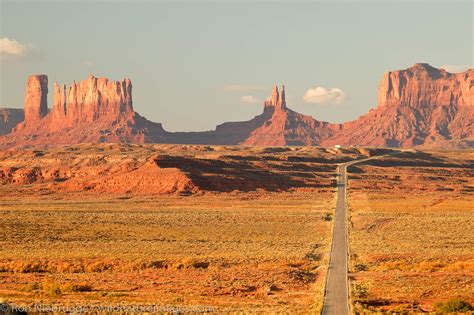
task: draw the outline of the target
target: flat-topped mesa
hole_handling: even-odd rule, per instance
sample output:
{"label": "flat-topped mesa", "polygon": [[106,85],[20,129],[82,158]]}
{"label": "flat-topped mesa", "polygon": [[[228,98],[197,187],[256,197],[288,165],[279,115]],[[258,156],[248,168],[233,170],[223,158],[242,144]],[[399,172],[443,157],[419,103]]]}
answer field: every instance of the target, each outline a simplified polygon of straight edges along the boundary
{"label": "flat-topped mesa", "polygon": [[425,63],[418,63],[407,69],[389,72],[385,73],[378,90],[378,106],[408,106],[417,108],[424,107],[435,107],[445,105],[454,105],[459,106],[472,105],[471,101],[474,97],[474,87],[472,83],[472,69],[463,73],[453,74],[448,72],[443,69],[437,69]]}
{"label": "flat-topped mesa", "polygon": [[273,89],[272,94],[269,100],[266,100],[264,103],[265,108],[267,108],[272,107],[285,109],[286,107],[285,92],[285,87],[283,84],[281,94],[279,93],[277,85],[275,85]]}
{"label": "flat-topped mesa", "polygon": [[47,103],[48,83],[48,77],[45,75],[32,75],[28,77],[26,88],[26,92],[24,101],[25,117],[25,125],[29,125],[33,124],[37,122],[47,115],[48,111]]}
{"label": "flat-topped mesa", "polygon": [[106,78],[97,78],[91,75],[87,79],[77,84],[75,80],[67,90],[64,84],[61,88],[56,82],[54,89],[53,121],[55,126],[60,126],[71,125],[80,122],[92,122],[102,117],[107,117],[114,119],[125,113],[133,113],[132,86],[130,79],[125,79],[121,81],[112,81]]}

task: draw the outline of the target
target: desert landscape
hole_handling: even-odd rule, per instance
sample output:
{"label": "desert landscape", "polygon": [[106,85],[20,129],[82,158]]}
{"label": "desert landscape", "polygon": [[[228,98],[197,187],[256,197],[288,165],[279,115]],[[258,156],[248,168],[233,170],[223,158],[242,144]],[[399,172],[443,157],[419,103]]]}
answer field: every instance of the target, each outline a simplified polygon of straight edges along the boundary
{"label": "desert landscape", "polygon": [[423,312],[435,310],[437,304],[456,298],[471,303],[474,282],[473,255],[469,249],[473,246],[473,155],[473,151],[405,151],[371,148],[251,147],[176,145],[82,144],[39,150],[3,151],[0,156],[1,203],[0,295],[13,305],[26,306],[37,303],[85,305],[89,304],[128,303],[133,305],[204,306],[215,312],[264,312],[317,313],[322,310],[335,211],[337,168],[341,163],[373,157],[377,158],[348,167],[348,213],[350,248],[349,272],[351,301],[356,312],[379,311],[406,311]]}
{"label": "desert landscape", "polygon": [[374,312],[392,311],[405,312],[420,312],[441,311],[435,304],[458,299],[472,304],[474,295],[474,256],[472,252],[474,245],[474,238],[471,232],[474,228],[473,207],[474,170],[473,157],[474,151],[438,151],[408,152],[362,163],[350,169],[348,204],[350,209],[350,274],[352,286],[352,299],[356,310]]}
{"label": "desert landscape", "polygon": [[157,1],[26,1],[0,0],[0,315],[81,314],[474,314],[474,73],[472,36],[474,1]]}
{"label": "desert landscape", "polygon": [[43,150],[5,151],[0,156],[1,210],[0,294],[14,304],[39,302],[100,303],[120,302],[172,305],[207,305],[218,311],[270,311],[293,312],[316,311],[321,310],[334,210],[336,170],[338,163],[386,152],[379,149],[329,149],[305,147],[286,148],[115,144],[89,145],[83,144]]}

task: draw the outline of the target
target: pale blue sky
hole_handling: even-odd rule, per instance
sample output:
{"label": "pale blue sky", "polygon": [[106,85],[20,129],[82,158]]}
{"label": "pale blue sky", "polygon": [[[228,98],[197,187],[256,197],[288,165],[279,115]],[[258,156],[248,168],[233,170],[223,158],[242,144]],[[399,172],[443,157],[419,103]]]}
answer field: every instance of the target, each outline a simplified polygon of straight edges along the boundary
{"label": "pale blue sky", "polygon": [[[435,66],[450,65],[473,65],[473,1],[417,2],[360,1],[348,2],[232,1],[214,2],[184,1],[180,2],[148,1],[103,1],[76,2],[70,1],[1,1],[0,37],[18,41],[26,50],[21,57],[0,59],[1,73],[0,107],[22,107],[26,78],[31,73],[43,73],[49,76],[51,94],[53,81],[67,84],[86,79],[89,73],[117,80],[130,76],[133,84],[134,108],[152,121],[161,122],[167,130],[207,130],[224,121],[248,120],[262,111],[262,105],[242,102],[240,97],[251,96],[260,100],[269,95],[273,84],[285,84],[290,108],[322,120],[337,122],[354,119],[376,105],[377,86],[384,72],[408,67],[417,62],[426,62]],[[341,104],[313,104],[304,102],[303,97],[307,90],[317,86],[341,89],[347,96]],[[241,88],[224,88],[235,84]]]}

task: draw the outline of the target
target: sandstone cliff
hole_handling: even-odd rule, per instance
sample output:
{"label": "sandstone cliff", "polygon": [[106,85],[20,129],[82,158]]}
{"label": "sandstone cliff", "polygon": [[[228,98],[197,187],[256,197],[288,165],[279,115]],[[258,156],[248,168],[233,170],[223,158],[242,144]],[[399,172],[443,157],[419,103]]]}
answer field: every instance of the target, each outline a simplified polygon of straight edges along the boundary
{"label": "sandstone cliff", "polygon": [[157,142],[163,141],[160,136],[165,132],[159,124],[148,121],[133,110],[132,85],[130,80],[112,81],[106,78],[97,78],[91,75],[85,80],[79,83],[73,82],[67,90],[65,85],[54,84],[53,97],[53,109],[48,113],[47,100],[48,88],[46,75],[33,75],[28,78],[25,99],[25,121],[17,126],[12,133],[0,139],[0,146],[4,148],[46,146],[79,143],[92,143],[111,142],[134,143]]}
{"label": "sandstone cliff", "polygon": [[417,64],[405,70],[389,72],[385,74],[380,84],[378,94],[378,106],[367,114],[351,122],[344,123],[340,131],[332,137],[323,141],[321,145],[331,145],[335,144],[348,145],[360,145],[406,147],[420,146],[431,147],[437,146],[440,141],[456,141],[474,137],[474,68],[460,74],[451,74],[442,69],[438,69],[425,64]]}
{"label": "sandstone cliff", "polygon": [[166,132],[160,124],[149,121],[134,111],[132,96],[132,85],[129,79],[117,81],[92,76],[79,83],[73,82],[69,88],[64,85],[54,84],[53,109],[48,113],[47,102],[47,77],[43,75],[29,76],[27,83],[25,102],[25,121],[17,126],[13,132],[0,138],[0,148],[47,146],[88,142],[152,143],[250,145],[273,146],[296,145],[316,145],[331,146],[336,144],[344,145],[407,147],[421,146],[428,147],[472,147],[474,143],[474,68],[460,74],[452,74],[425,64],[416,64],[410,68],[386,73],[380,84],[378,94],[378,106],[367,114],[353,121],[342,124],[330,124],[293,111],[287,107],[284,85],[280,93],[276,85],[270,97],[263,105],[263,113],[248,121],[240,122],[227,122],[217,126],[215,130],[202,132]]}
{"label": "sandstone cliff", "polygon": [[43,117],[47,115],[48,111],[47,103],[48,83],[48,79],[46,75],[31,75],[27,80],[25,97],[24,104],[25,121],[24,124],[25,126],[30,125],[34,125],[38,123]]}

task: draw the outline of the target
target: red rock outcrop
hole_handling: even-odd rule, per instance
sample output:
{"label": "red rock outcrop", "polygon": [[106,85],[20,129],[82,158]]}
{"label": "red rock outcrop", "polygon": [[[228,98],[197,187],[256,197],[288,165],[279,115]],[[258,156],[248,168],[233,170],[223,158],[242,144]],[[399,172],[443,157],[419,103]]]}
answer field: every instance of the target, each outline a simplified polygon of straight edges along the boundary
{"label": "red rock outcrop", "polygon": [[66,85],[59,86],[55,81],[54,85],[53,108],[53,116],[52,120],[57,123],[52,127],[55,129],[59,129],[65,124],[66,120]]}
{"label": "red rock outcrop", "polygon": [[13,132],[0,139],[0,147],[8,148],[13,147],[25,147],[46,146],[89,142],[93,143],[110,142],[140,143],[149,142],[163,142],[162,136],[165,132],[160,124],[148,121],[133,110],[132,91],[132,85],[130,80],[112,81],[106,78],[97,78],[91,75],[85,80],[79,83],[73,82],[68,90],[65,85],[54,84],[53,107],[49,114],[47,108],[47,76],[31,76],[27,83],[27,93],[25,99],[25,122],[20,124]]}
{"label": "red rock outcrop", "polygon": [[227,122],[217,126],[216,130],[207,132],[189,132],[167,133],[165,139],[166,143],[203,144],[217,144],[271,146],[298,145],[316,145],[322,140],[330,137],[338,126],[316,120],[310,116],[304,115],[293,111],[286,106],[285,89],[283,85],[281,95],[276,85],[269,100],[264,101],[264,108],[263,113],[248,121],[240,122]]}
{"label": "red rock outcrop", "polygon": [[432,67],[427,64],[416,64],[410,68],[386,73],[380,84],[378,94],[378,106],[367,114],[360,117],[355,121],[344,123],[340,131],[332,137],[321,142],[322,145],[349,145],[407,147],[419,146],[434,147],[441,141],[457,141],[474,137],[474,68],[462,73],[454,74]]}
{"label": "red rock outcrop", "polygon": [[[125,79],[121,81],[111,81],[106,78],[97,78],[91,75],[88,79],[79,83],[73,82],[68,91],[67,96],[67,112],[66,116],[69,123],[86,122],[92,122],[102,117],[107,117],[114,119],[125,113],[133,113],[132,98],[132,85],[130,79]],[[62,96],[58,94],[58,99]]]}
{"label": "red rock outcrop", "polygon": [[10,133],[16,125],[24,120],[24,110],[22,109],[8,108],[0,108],[0,135],[2,135]]}
{"label": "red rock outcrop", "polygon": [[47,115],[48,111],[47,103],[48,85],[48,79],[46,75],[31,75],[27,81],[25,97],[24,103],[25,121],[25,125],[34,125],[45,116]]}
{"label": "red rock outcrop", "polygon": [[474,68],[459,74],[449,73],[442,69],[437,69],[425,64],[416,64],[410,68],[386,73],[381,81],[378,93],[378,107],[356,120],[342,124],[330,124],[293,111],[287,107],[284,85],[280,93],[275,85],[271,97],[264,102],[263,113],[248,121],[240,122],[228,122],[217,126],[215,130],[202,132],[166,132],[160,124],[148,121],[133,110],[132,85],[130,80],[115,81],[91,76],[86,80],[79,83],[74,83],[68,88],[55,84],[53,110],[48,114],[46,101],[47,89],[47,76],[31,76],[28,80],[25,101],[25,122],[21,124],[11,133],[0,138],[0,148],[47,146],[88,142],[97,143],[103,142],[201,144],[233,144],[272,146],[295,145],[316,145],[331,146],[336,144],[344,145],[407,147],[419,146],[432,147],[471,147],[474,143]]}
{"label": "red rock outcrop", "polygon": [[123,114],[128,114],[133,113],[132,90],[132,85],[130,79],[125,79],[121,81],[111,81],[106,78],[97,78],[91,75],[87,79],[79,83],[73,82],[67,91],[65,85],[60,87],[56,82],[54,86],[54,98],[52,124],[52,129],[56,130],[68,127],[82,123],[91,123],[104,117],[110,120],[118,119]]}
{"label": "red rock outcrop", "polygon": [[246,145],[273,146],[296,145],[317,145],[323,139],[330,137],[333,133],[336,127],[326,122],[317,121],[310,116],[304,115],[291,110],[286,107],[285,88],[283,84],[281,95],[279,94],[277,86],[274,87],[271,98],[264,102],[264,111],[271,112],[271,116],[260,126],[254,129],[248,137],[239,144]]}

